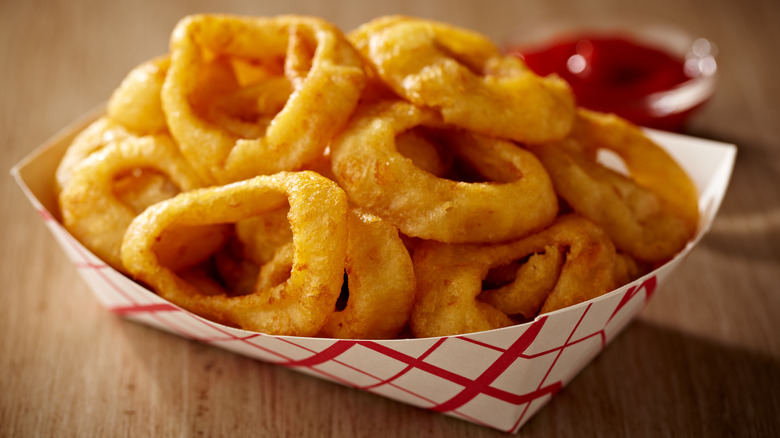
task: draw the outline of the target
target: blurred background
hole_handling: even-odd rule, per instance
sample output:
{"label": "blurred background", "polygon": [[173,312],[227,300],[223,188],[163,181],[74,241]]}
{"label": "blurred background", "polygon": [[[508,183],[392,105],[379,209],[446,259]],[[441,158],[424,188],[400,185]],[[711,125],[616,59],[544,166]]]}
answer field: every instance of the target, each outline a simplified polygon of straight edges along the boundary
{"label": "blurred background", "polygon": [[[776,57],[779,37],[774,21],[778,15],[776,2],[769,0],[730,1],[674,0],[633,1],[605,0],[582,2],[557,0],[541,2],[528,1],[472,0],[434,1],[430,0],[367,2],[359,0],[327,1],[240,1],[228,0],[219,2],[193,1],[156,2],[141,1],[130,6],[122,2],[78,1],[47,1],[3,2],[1,7],[5,50],[2,74],[3,84],[28,84],[7,88],[5,98],[39,108],[41,118],[46,116],[47,108],[59,108],[58,102],[67,102],[74,112],[60,115],[65,120],[53,120],[55,126],[61,125],[105,99],[130,68],[153,56],[166,52],[170,30],[181,17],[189,13],[214,11],[258,15],[271,15],[287,13],[313,14],[328,19],[346,31],[380,15],[400,13],[445,21],[484,33],[500,45],[514,35],[534,28],[535,23],[553,17],[557,20],[566,21],[633,18],[679,25],[691,33],[712,38],[719,48],[722,83],[717,97],[690,129],[698,134],[726,139],[755,140],[755,132],[749,120],[766,121],[772,112],[756,107],[757,103],[746,92],[761,94],[778,97],[780,85],[773,78],[777,72],[760,67]],[[723,121],[724,102],[742,106],[740,114],[752,116]],[[80,82],[64,84],[53,82],[64,76],[60,70],[77,71]],[[34,87],[27,78],[40,73],[52,87]],[[38,43],[42,53],[18,53],[21,48]],[[30,139],[34,145],[51,133],[42,132],[40,137]],[[752,86],[746,90],[741,88],[749,77]]]}

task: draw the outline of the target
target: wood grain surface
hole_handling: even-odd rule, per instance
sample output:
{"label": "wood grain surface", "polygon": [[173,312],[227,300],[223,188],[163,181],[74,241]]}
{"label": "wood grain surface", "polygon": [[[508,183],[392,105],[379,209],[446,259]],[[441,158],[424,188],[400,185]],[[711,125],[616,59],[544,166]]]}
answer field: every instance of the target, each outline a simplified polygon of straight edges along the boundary
{"label": "wood grain surface", "polygon": [[[114,2],[78,1],[0,1],[0,167],[7,170],[67,124],[105,100],[133,65],[167,51],[168,36],[177,20],[188,13],[217,11],[257,15],[300,13],[323,16],[347,31],[380,14],[401,13],[442,20],[477,30],[499,42],[544,16],[597,18],[628,16],[675,22],[718,43],[721,76],[717,95],[686,129],[687,134],[737,144],[739,149],[732,182],[713,229],[630,327],[521,430],[519,436],[780,436],[780,80],[780,2],[773,0],[686,0],[500,1],[496,0],[382,1],[153,1]],[[101,436],[476,437],[500,435],[495,431],[179,338],[114,316],[101,308],[10,177],[2,179],[0,299],[0,436]]]}

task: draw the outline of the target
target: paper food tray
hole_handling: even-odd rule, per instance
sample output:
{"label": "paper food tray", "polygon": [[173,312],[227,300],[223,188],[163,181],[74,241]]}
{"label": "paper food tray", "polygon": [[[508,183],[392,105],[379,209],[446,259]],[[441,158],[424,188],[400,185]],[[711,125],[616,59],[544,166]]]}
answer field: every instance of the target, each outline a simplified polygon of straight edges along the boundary
{"label": "paper food tray", "polygon": [[700,192],[701,221],[696,237],[680,254],[660,268],[631,283],[598,298],[539,317],[531,322],[506,328],[463,335],[420,339],[386,340],[345,340],[274,336],[240,330],[211,322],[179,308],[109,267],[84,247],[64,229],[59,221],[53,189],[56,166],[75,134],[100,114],[92,114],[64,130],[14,167],[11,173],[97,298],[107,309],[128,319],[257,359],[276,364],[423,408],[508,432],[516,432],[590,361],[609,344],[645,305],[667,277],[691,251],[709,229],[727,188],[736,155],[736,146],[657,131],[647,132],[674,156],[691,175]]}

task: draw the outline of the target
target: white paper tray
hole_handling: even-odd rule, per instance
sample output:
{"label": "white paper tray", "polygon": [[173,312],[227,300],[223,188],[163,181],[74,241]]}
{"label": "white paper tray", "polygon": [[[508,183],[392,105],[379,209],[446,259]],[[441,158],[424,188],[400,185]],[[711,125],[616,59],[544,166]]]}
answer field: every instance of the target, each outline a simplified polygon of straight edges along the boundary
{"label": "white paper tray", "polygon": [[591,360],[609,344],[644,306],[667,277],[690,252],[709,229],[726,191],[736,155],[736,146],[656,131],[648,133],[675,157],[692,176],[700,192],[701,223],[696,238],[675,258],[660,268],[634,282],[593,300],[539,317],[532,322],[507,328],[465,335],[419,339],[389,340],[344,340],[273,336],[226,327],[198,317],[168,302],[109,267],[86,249],[64,229],[58,220],[53,182],[56,166],[74,135],[94,118],[94,114],[64,130],[14,167],[11,173],[99,301],[110,311],[132,320],[257,359],[285,366],[312,375],[507,432],[516,432]]}

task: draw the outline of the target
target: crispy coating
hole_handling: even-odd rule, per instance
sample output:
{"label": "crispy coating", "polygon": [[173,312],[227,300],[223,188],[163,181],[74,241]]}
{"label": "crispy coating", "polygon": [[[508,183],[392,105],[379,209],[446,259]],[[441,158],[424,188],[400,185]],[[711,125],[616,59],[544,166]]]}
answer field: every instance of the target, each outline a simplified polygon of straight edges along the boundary
{"label": "crispy coating", "polygon": [[[89,125],[71,144],[57,169],[56,187],[64,224],[75,237],[113,267],[124,272],[119,256],[119,250],[124,232],[133,218],[150,205],[172,197],[182,191],[187,191],[202,186],[202,181],[179,152],[178,147],[168,133],[160,97],[161,88],[168,69],[168,56],[163,56],[143,63],[131,70],[111,96],[107,106],[107,114]],[[158,249],[161,259],[174,266],[181,267],[196,264],[224,242],[227,232],[224,226],[215,226],[194,231],[180,228],[173,228],[162,235]],[[181,251],[184,245],[190,239],[197,241],[198,245],[190,245],[186,252]]]}
{"label": "crispy coating", "polygon": [[299,16],[283,16],[268,18],[219,15],[194,15],[181,20],[171,37],[171,65],[163,87],[162,100],[169,127],[185,155],[205,180],[214,183],[225,183],[285,170],[298,170],[322,155],[330,140],[346,122],[358,101],[365,79],[359,56],[336,27],[319,18]]}
{"label": "crispy coating", "polygon": [[[695,233],[698,223],[698,198],[695,186],[686,173],[672,157],[629,122],[614,116],[580,109],[578,113],[578,121],[570,137],[561,142],[529,146],[549,171],[557,192],[574,210],[603,227],[614,241],[617,248],[642,261],[657,263],[666,261],[682,249]],[[630,175],[623,175],[602,165],[594,159],[598,149],[607,149],[616,153],[624,162]]]}
{"label": "crispy coating", "polygon": [[[313,172],[283,172],[268,176],[260,176],[232,184],[190,191],[154,205],[133,221],[125,236],[122,247],[122,260],[132,276],[152,287],[164,298],[192,312],[218,322],[268,334],[310,336],[317,334],[334,308],[340,292],[346,258],[346,217],[347,201],[344,192],[331,181]],[[224,223],[232,223],[282,207],[286,202],[290,206],[289,220],[293,235],[293,260],[289,276],[283,283],[267,288],[256,288],[251,294],[234,296],[223,294],[210,295],[202,293],[196,285],[187,282],[173,270],[161,263],[154,250],[156,239],[170,227],[180,225],[196,227]]]}
{"label": "crispy coating", "polygon": [[166,55],[147,61],[132,69],[113,93],[107,105],[107,117],[135,133],[140,134],[153,134],[167,131],[167,124],[165,114],[162,109],[161,94],[162,87],[167,74],[170,61],[169,56]]}
{"label": "crispy coating", "polygon": [[[606,293],[615,287],[615,272],[616,254],[614,246],[605,233],[593,223],[576,215],[562,216],[547,229],[519,240],[494,245],[474,244],[446,244],[429,241],[417,247],[413,259],[418,286],[417,299],[412,313],[411,326],[414,335],[418,337],[444,336],[500,328],[514,323],[510,317],[496,307],[480,299],[483,288],[483,282],[491,268],[505,266],[536,254],[554,252],[549,247],[554,246],[565,252],[565,260],[543,302],[540,312],[546,313],[579,303]],[[538,291],[528,295],[515,293],[515,299],[533,301],[532,307],[538,305]],[[519,273],[514,281],[523,282],[525,275]],[[528,304],[514,303],[513,307],[523,307]],[[559,270],[554,268],[548,271],[555,273]]]}
{"label": "crispy coating", "polygon": [[243,256],[258,265],[263,265],[272,259],[279,248],[292,240],[293,235],[288,221],[289,205],[285,205],[277,209],[236,222],[235,226],[237,238],[243,244]]}
{"label": "crispy coating", "polygon": [[[120,247],[125,231],[133,219],[145,208],[154,203],[171,197],[181,191],[187,191],[200,187],[200,180],[181,155],[173,141],[165,133],[140,137],[131,136],[110,142],[84,158],[76,165],[59,196],[59,202],[64,226],[89,249],[113,267],[121,271],[126,271],[120,260]],[[162,236],[165,258],[176,259],[180,265],[195,263],[224,240],[224,232],[219,228],[202,230],[194,234],[174,229]],[[179,254],[182,241],[197,239],[202,250]],[[100,126],[105,121],[97,121]]]}
{"label": "crispy coating", "polygon": [[[107,104],[107,114],[91,124],[76,137],[68,148],[57,169],[55,181],[55,193],[59,194],[68,183],[74,168],[86,157],[111,143],[139,136],[165,134],[167,129],[165,118],[161,104],[160,92],[168,67],[168,57],[164,56],[147,61],[132,69],[113,93]],[[155,184],[155,181],[145,181],[143,177],[138,178],[140,186]]]}
{"label": "crispy coating", "polygon": [[[338,28],[322,19],[297,15],[255,17],[209,14],[184,17],[172,32],[169,53],[132,69],[110,97],[105,115],[76,136],[57,168],[55,186],[64,226],[94,254],[172,303],[217,323],[268,334],[359,339],[446,336],[505,327],[594,298],[641,276],[678,253],[694,235],[699,219],[696,188],[682,168],[638,128],[617,117],[576,108],[569,86],[557,76],[538,77],[517,57],[504,55],[484,35],[439,22],[393,15],[368,22],[345,37]],[[604,150],[618,154],[628,171],[621,173],[601,163]]]}
{"label": "crispy coating", "polygon": [[436,113],[400,101],[379,103],[362,109],[332,145],[332,164],[336,180],[345,189],[351,201],[390,222],[408,236],[447,242],[496,242],[520,237],[543,228],[553,221],[558,209],[557,198],[546,171],[532,154],[511,143],[463,131],[449,137],[450,150],[467,156],[491,182],[463,182],[441,178],[414,166],[412,161],[399,153],[395,145],[395,136],[417,126],[445,127]]}
{"label": "crispy coating", "polygon": [[349,34],[349,38],[378,76],[399,95],[416,105],[437,111],[446,122],[484,134],[524,142],[542,142],[563,138],[570,130],[574,117],[574,99],[568,84],[556,76],[538,77],[517,57],[503,54],[492,42],[478,33],[439,22],[400,16],[381,17],[365,24]]}
{"label": "crispy coating", "polygon": [[109,144],[119,142],[136,136],[125,128],[124,126],[106,117],[101,117],[90,124],[76,136],[67,149],[57,168],[55,175],[55,193],[59,196],[64,187],[68,185],[75,169],[84,159],[93,153],[100,150]]}
{"label": "crispy coating", "polygon": [[499,268],[508,272],[509,276],[505,281],[500,281],[495,289],[486,287],[487,277],[483,283],[483,290],[479,297],[481,301],[494,307],[506,315],[524,320],[531,319],[536,316],[550,293],[555,286],[564,263],[565,248],[560,246],[547,245],[542,252],[537,252],[533,254],[523,263],[514,262]]}
{"label": "crispy coating", "polygon": [[416,285],[411,258],[399,236],[397,228],[376,216],[354,209],[350,209],[347,216],[348,234],[345,276],[347,282],[348,296],[345,307],[331,314],[320,335],[337,338],[358,338],[373,339],[396,338],[408,322],[415,296]]}

